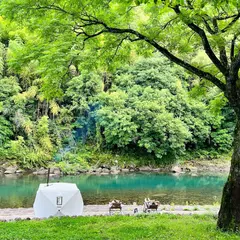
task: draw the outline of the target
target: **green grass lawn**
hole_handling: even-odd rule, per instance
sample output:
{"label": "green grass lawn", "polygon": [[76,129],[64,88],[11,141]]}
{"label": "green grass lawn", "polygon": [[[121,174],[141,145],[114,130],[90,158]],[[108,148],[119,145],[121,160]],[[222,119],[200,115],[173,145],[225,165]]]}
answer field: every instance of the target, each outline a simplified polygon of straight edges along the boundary
{"label": "green grass lawn", "polygon": [[207,240],[214,239],[228,239],[240,239],[240,234],[224,233],[216,230],[216,219],[212,216],[201,216],[197,215],[189,216],[165,215],[139,215],[137,216],[118,216],[80,217],[74,218],[64,217],[38,221],[34,220],[28,221],[0,222],[0,238],[5,240],[12,239],[26,240],[29,239],[45,239],[47,240],[52,239],[56,240],[63,239],[67,239],[71,240],[78,239],[122,239],[126,240],[141,239],[167,239],[188,240],[192,239],[197,240],[202,239]]}

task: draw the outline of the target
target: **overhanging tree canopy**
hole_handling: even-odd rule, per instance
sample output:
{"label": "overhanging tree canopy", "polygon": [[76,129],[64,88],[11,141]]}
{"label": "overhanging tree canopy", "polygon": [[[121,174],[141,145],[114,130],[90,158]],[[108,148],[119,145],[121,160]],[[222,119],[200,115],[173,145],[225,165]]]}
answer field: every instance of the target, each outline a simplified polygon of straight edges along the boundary
{"label": "overhanging tree canopy", "polygon": [[[85,0],[81,1],[73,0],[69,1],[65,0],[36,0],[3,0],[1,4],[2,12],[5,16],[10,16],[21,20],[28,26],[39,31],[44,35],[47,42],[56,41],[60,38],[66,37],[66,43],[78,52],[85,50],[89,53],[93,50],[94,54],[91,59],[95,56],[101,58],[102,62],[123,59],[134,52],[142,54],[158,51],[170,60],[203,79],[206,79],[223,91],[238,118],[235,134],[234,147],[230,174],[224,189],[218,224],[219,228],[237,230],[240,226],[240,157],[239,153],[240,141],[240,95],[239,82],[240,54],[239,48],[240,2],[233,0],[224,1],[220,0],[211,1],[201,0],[135,0],[111,1]],[[130,48],[128,42],[135,43],[133,52]],[[80,61],[77,53],[73,59]]]}

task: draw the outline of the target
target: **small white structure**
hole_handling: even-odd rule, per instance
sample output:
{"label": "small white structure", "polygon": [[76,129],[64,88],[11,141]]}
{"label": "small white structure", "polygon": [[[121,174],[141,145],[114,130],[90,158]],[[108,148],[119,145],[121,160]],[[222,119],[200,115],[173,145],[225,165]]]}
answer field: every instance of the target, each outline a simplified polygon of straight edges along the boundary
{"label": "small white structure", "polygon": [[35,215],[35,217],[42,218],[47,218],[51,216],[77,216],[82,215],[83,211],[83,202],[81,194],[75,183],[50,183],[48,184],[40,184],[39,188],[36,195],[35,201],[33,206]]}

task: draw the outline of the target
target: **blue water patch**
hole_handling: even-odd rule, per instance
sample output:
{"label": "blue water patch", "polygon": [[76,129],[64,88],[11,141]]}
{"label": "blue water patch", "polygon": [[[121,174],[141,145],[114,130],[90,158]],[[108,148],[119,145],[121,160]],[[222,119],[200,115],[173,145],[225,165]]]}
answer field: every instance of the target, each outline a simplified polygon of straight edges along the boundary
{"label": "blue water patch", "polygon": [[[85,204],[105,204],[114,199],[119,199],[127,204],[131,204],[134,202],[141,204],[146,196],[147,197],[158,200],[163,204],[187,204],[212,204],[220,201],[223,186],[228,176],[198,176],[184,175],[158,174],[148,173],[144,174],[136,173],[131,174],[109,175],[104,175],[100,176],[94,175],[67,176],[51,178],[51,182],[59,182],[57,181],[76,183],[80,190]],[[15,207],[31,207],[34,201],[35,194],[40,183],[46,182],[46,176],[22,176],[10,175],[0,177],[0,208]]]}

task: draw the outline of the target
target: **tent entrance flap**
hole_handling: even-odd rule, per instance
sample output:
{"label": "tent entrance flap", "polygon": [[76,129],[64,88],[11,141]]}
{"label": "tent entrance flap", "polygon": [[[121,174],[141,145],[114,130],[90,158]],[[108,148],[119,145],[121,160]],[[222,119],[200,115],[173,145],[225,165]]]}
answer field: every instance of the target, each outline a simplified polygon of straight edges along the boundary
{"label": "tent entrance flap", "polygon": [[33,207],[34,207],[34,212],[36,217],[42,218],[46,218],[52,216],[77,216],[82,215],[83,211],[83,202],[82,197],[80,191],[75,184],[69,183],[52,183],[47,186],[47,184],[40,184],[36,196]]}

